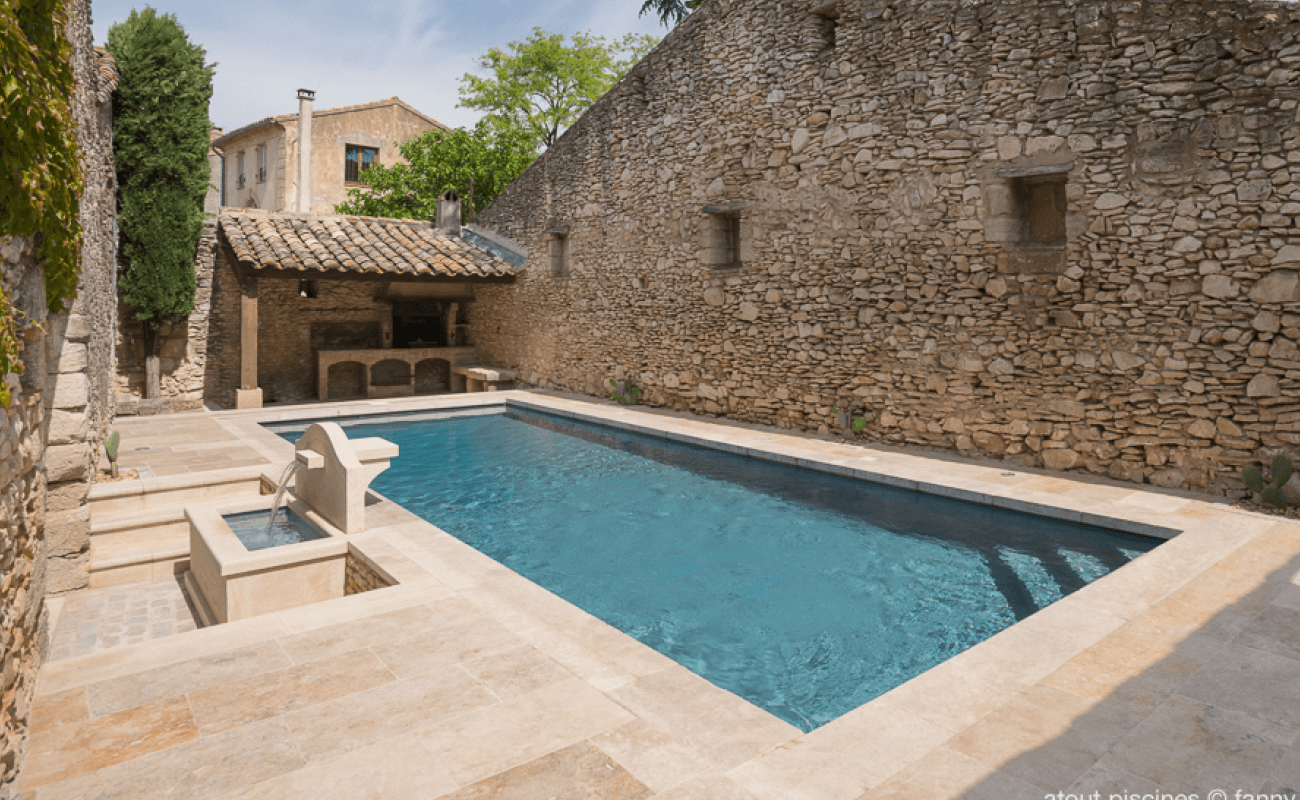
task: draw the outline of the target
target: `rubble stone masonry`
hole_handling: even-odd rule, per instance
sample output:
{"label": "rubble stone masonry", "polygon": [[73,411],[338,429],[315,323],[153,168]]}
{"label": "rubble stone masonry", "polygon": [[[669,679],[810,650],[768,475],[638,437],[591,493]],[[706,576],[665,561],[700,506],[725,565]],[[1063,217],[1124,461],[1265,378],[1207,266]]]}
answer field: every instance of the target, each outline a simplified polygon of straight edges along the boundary
{"label": "rubble stone masonry", "polygon": [[472,311],[480,354],[537,384],[606,395],[610,377],[627,378],[644,389],[644,403],[796,428],[832,430],[838,408],[866,418],[865,438],[1107,475],[1123,480],[1222,492],[1240,488],[1240,466],[1300,445],[1300,122],[1300,6],[1248,0],[1114,1],[843,0],[838,3],[707,0],[477,219],[529,248],[528,272],[516,285],[483,287]]}
{"label": "rubble stone masonry", "polygon": [[[145,400],[145,350],[142,323],[135,319],[129,305],[122,301],[117,309],[121,322],[116,331],[117,358],[115,384],[118,412],[127,415],[198,410],[203,407],[206,366],[212,301],[217,221],[215,217],[205,221],[197,248],[195,261],[196,281],[195,307],[183,321],[160,328],[160,398],[153,402]],[[238,309],[236,303],[234,331],[238,331]]]}
{"label": "rubble stone masonry", "polygon": [[26,315],[22,359],[27,368],[22,375],[3,376],[13,394],[9,409],[0,409],[0,543],[0,797],[9,800],[26,732],[38,672],[49,639],[43,601],[47,586],[45,527],[46,477],[43,463],[45,410],[42,400],[47,377],[41,368],[44,364],[45,332],[41,325],[46,319],[43,268],[35,257],[35,243],[31,238],[0,239],[0,266],[3,270],[3,288],[16,310]]}
{"label": "rubble stone masonry", "polygon": [[101,443],[111,430],[115,406],[113,383],[116,318],[115,216],[116,202],[112,142],[111,97],[92,44],[89,0],[78,0],[72,4],[73,67],[78,86],[72,101],[84,182],[79,214],[82,228],[82,262],[77,297],[65,302],[66,310],[48,317],[45,362],[48,379],[44,397],[47,425],[45,463],[48,485],[46,534],[49,562],[48,593],[62,593],[89,586],[90,546],[88,497],[90,485],[102,452]]}
{"label": "rubble stone masonry", "polygon": [[89,535],[86,502],[97,445],[112,422],[112,378],[115,276],[113,262],[114,210],[109,88],[92,46],[89,0],[70,0],[69,36],[73,46],[73,70],[77,85],[72,104],[85,181],[80,217],[83,230],[82,274],[76,299],[63,313],[47,314],[44,267],[36,258],[37,244],[30,238],[0,238],[0,281],[18,314],[23,340],[23,374],[2,376],[14,395],[9,408],[0,410],[0,799],[9,800],[13,795],[38,674],[49,639],[44,596],[87,585]]}

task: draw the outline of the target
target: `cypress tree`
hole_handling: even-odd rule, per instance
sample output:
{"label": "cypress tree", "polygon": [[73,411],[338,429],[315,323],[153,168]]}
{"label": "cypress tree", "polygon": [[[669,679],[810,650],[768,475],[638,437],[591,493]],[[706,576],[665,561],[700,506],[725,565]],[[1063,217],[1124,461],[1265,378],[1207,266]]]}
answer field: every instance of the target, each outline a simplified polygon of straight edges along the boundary
{"label": "cypress tree", "polygon": [[156,385],[160,328],[186,317],[194,307],[196,283],[194,261],[203,223],[203,203],[209,183],[208,155],[210,122],[207,114],[214,65],[205,64],[205,49],[191,42],[173,14],[160,14],[148,7],[109,29],[107,47],[115,59],[122,79],[113,101],[114,156],[118,187],[120,243],[123,269],[119,284],[122,296],[144,328],[149,390]]}

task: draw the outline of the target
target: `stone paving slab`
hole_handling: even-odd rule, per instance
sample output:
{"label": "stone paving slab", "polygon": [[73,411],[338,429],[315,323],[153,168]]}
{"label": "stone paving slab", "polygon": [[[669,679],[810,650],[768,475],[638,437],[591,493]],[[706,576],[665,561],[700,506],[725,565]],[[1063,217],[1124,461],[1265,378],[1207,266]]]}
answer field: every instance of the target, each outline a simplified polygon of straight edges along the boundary
{"label": "stone paving slab", "polygon": [[71,595],[64,603],[53,635],[47,661],[54,662],[118,647],[136,644],[193,630],[197,627],[193,610],[181,584],[176,577],[166,577],[154,581],[88,590]]}
{"label": "stone paving slab", "polygon": [[[363,535],[409,562],[413,581],[401,586],[50,663],[44,668],[33,715],[33,763],[25,767],[19,787],[33,800],[95,797],[336,798],[657,798],[661,800],[833,800],[1041,798],[1054,793],[1164,792],[1178,794],[1292,792],[1300,779],[1300,524],[1232,509],[1217,500],[1058,473],[924,456],[880,448],[856,448],[805,436],[538,393],[506,392],[471,404],[516,402],[683,438],[719,442],[900,482],[926,481],[938,489],[1180,532],[1160,548],[808,735],[713,685],[492,561],[437,528],[381,505],[385,525]],[[289,444],[251,423],[264,419],[351,415],[359,411],[454,407],[460,397],[212,414],[268,458],[291,457]]]}

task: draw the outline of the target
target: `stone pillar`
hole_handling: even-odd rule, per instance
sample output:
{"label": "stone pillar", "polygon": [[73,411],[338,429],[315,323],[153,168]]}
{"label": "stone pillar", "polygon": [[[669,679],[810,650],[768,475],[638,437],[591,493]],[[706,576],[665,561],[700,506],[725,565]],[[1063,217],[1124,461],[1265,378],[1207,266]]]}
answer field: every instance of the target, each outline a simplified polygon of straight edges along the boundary
{"label": "stone pillar", "polygon": [[49,489],[46,524],[49,562],[48,593],[60,593],[88,587],[90,562],[90,517],[87,502],[90,483],[99,451],[98,438],[91,438],[90,385],[87,366],[91,324],[87,316],[78,313],[78,302],[72,312],[52,316],[49,321],[51,335],[47,340],[46,362],[48,383],[45,399],[49,422],[45,460]]}
{"label": "stone pillar", "polygon": [[258,386],[257,344],[258,328],[258,311],[257,278],[249,276],[242,281],[240,308],[241,317],[240,334],[240,387],[236,394],[236,409],[262,408],[262,391]]}
{"label": "stone pillar", "polygon": [[328,400],[328,393],[329,379],[328,375],[329,365],[318,357],[318,399],[322,401]]}
{"label": "stone pillar", "polygon": [[[145,400],[157,400],[161,398],[161,376],[160,357],[153,354],[147,354],[145,360]],[[160,333],[155,333],[154,336],[160,336]]]}

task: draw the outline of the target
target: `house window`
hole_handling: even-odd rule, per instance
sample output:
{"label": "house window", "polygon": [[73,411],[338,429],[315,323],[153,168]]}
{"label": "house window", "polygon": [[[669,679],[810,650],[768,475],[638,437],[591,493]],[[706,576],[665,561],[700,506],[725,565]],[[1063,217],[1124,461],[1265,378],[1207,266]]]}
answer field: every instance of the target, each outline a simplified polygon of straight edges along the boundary
{"label": "house window", "polygon": [[236,188],[242,190],[246,185],[245,152],[242,151],[237,154],[237,165]]}
{"label": "house window", "polygon": [[733,269],[742,267],[745,258],[741,212],[744,207],[744,203],[734,203],[721,206],[707,206],[703,209],[706,215],[703,234],[701,259],[704,265],[716,269]]}
{"label": "house window", "polygon": [[569,230],[567,226],[553,227],[546,231],[548,246],[549,272],[553,277],[567,277],[570,269],[568,240]]}
{"label": "house window", "polygon": [[304,279],[299,281],[298,293],[300,297],[311,299],[315,299],[319,293],[316,280]]}
{"label": "house window", "polygon": [[256,180],[260,183],[265,182],[267,178],[267,147],[264,145],[257,148],[257,165]]}
{"label": "house window", "polygon": [[345,173],[345,183],[362,183],[362,174],[371,167],[378,163],[378,156],[379,152],[377,148],[349,145],[346,148]]}
{"label": "house window", "polygon": [[821,46],[825,50],[833,49],[836,45],[837,31],[840,14],[838,2],[831,2],[814,9],[813,13],[815,22],[817,23]]}

